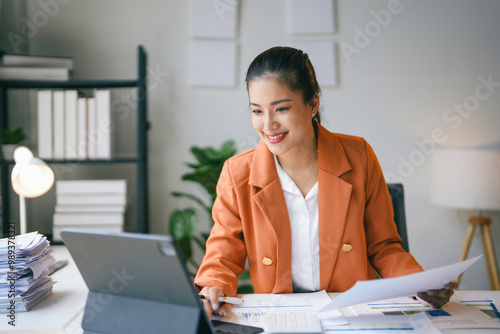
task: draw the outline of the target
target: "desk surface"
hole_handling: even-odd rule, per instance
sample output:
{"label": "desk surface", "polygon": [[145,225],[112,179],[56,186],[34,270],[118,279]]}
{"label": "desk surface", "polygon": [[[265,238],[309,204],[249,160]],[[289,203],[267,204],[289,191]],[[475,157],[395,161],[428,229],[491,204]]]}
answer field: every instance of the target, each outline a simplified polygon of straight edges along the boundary
{"label": "desk surface", "polygon": [[[52,246],[52,252],[57,259],[65,259],[69,260],[69,264],[52,275],[56,283],[53,289],[54,293],[28,312],[20,312],[16,313],[16,327],[9,326],[5,317],[0,317],[0,332],[7,333],[23,334],[27,333],[48,334],[82,334],[81,323],[88,290],[77,268],[68,252],[64,246]],[[455,293],[461,299],[469,298],[470,295],[476,298],[492,298],[500,301],[500,291],[459,291]],[[498,329],[477,330],[465,329],[455,329],[453,330],[440,330],[444,334],[460,333],[474,334],[499,333]],[[333,298],[339,295],[337,292],[328,294]]]}

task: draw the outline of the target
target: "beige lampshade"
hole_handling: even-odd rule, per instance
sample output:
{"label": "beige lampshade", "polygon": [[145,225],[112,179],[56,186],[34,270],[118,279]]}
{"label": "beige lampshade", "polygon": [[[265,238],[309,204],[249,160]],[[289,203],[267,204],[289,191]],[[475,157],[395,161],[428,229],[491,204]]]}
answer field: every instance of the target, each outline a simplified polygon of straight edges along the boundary
{"label": "beige lampshade", "polygon": [[19,146],[14,153],[14,159],[16,163],[12,171],[11,178],[12,187],[15,193],[23,196],[27,198],[33,198],[41,196],[50,190],[54,182],[54,174],[51,168],[42,160],[34,157],[29,149],[23,146]]}
{"label": "beige lampshade", "polygon": [[500,210],[500,151],[469,149],[448,148],[436,150],[433,156],[432,167],[431,199],[434,204],[458,208],[484,210]]}

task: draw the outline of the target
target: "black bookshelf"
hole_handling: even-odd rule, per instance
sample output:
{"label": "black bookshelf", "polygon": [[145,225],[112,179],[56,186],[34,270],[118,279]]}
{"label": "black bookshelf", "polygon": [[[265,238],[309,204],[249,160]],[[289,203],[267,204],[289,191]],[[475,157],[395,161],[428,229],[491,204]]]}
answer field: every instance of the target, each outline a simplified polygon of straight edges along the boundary
{"label": "black bookshelf", "polygon": [[[107,160],[43,160],[48,164],[66,164],[77,163],[82,165],[109,164],[136,164],[137,187],[135,195],[136,199],[136,217],[135,232],[149,233],[148,186],[148,143],[147,132],[149,128],[149,123],[147,115],[147,82],[146,78],[147,54],[143,46],[138,46],[138,72],[137,79],[131,80],[74,80],[62,81],[0,80],[0,129],[9,128],[8,93],[9,89],[76,89],[113,88],[136,88],[139,97],[137,103],[137,151],[135,157],[119,158]],[[11,186],[10,175],[10,167],[15,163],[10,160],[2,160],[0,164],[1,178],[1,222],[0,220],[2,237],[6,237],[8,233],[8,224],[11,219],[10,210],[10,190]]]}
{"label": "black bookshelf", "polygon": [[100,81],[88,80],[54,81],[39,81],[17,80],[0,80],[0,86],[6,87],[10,89],[74,89],[97,88],[133,88],[138,86],[141,80],[104,80]]}

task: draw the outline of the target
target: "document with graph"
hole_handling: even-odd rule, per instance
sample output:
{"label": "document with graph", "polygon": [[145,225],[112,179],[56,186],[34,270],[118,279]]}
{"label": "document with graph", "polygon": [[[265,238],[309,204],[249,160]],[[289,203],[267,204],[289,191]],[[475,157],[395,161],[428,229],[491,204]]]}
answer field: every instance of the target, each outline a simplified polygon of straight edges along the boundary
{"label": "document with graph", "polygon": [[[265,325],[266,317],[271,314],[296,313],[311,313],[315,314],[323,307],[332,301],[325,291],[306,293],[282,294],[250,294],[240,296],[244,299],[244,304],[237,307],[233,308],[231,313],[226,317],[222,319],[225,321],[233,322],[261,327]],[[347,322],[339,311],[335,310],[330,316],[336,319],[339,324]]]}

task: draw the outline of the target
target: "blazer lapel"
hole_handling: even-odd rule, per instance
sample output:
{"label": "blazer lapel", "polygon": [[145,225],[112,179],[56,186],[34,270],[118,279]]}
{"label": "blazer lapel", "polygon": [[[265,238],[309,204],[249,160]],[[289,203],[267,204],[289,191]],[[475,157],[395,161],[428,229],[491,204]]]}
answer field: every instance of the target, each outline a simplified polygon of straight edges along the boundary
{"label": "blazer lapel", "polygon": [[347,217],[348,210],[353,186],[339,177],[351,169],[351,168],[343,148],[338,138],[319,125],[318,128],[318,157],[319,169],[318,180],[319,184],[318,193],[319,217],[319,236],[320,258],[320,281],[321,289],[327,290],[330,282],[340,248]]}
{"label": "blazer lapel", "polygon": [[277,241],[277,259],[275,259],[278,266],[276,274],[276,283],[272,293],[293,292],[292,278],[291,273],[291,230],[288,212],[282,188],[276,169],[273,155],[268,149],[264,142],[260,142],[255,149],[249,181],[250,184],[260,189],[254,194],[254,199],[260,210],[272,227]]}

